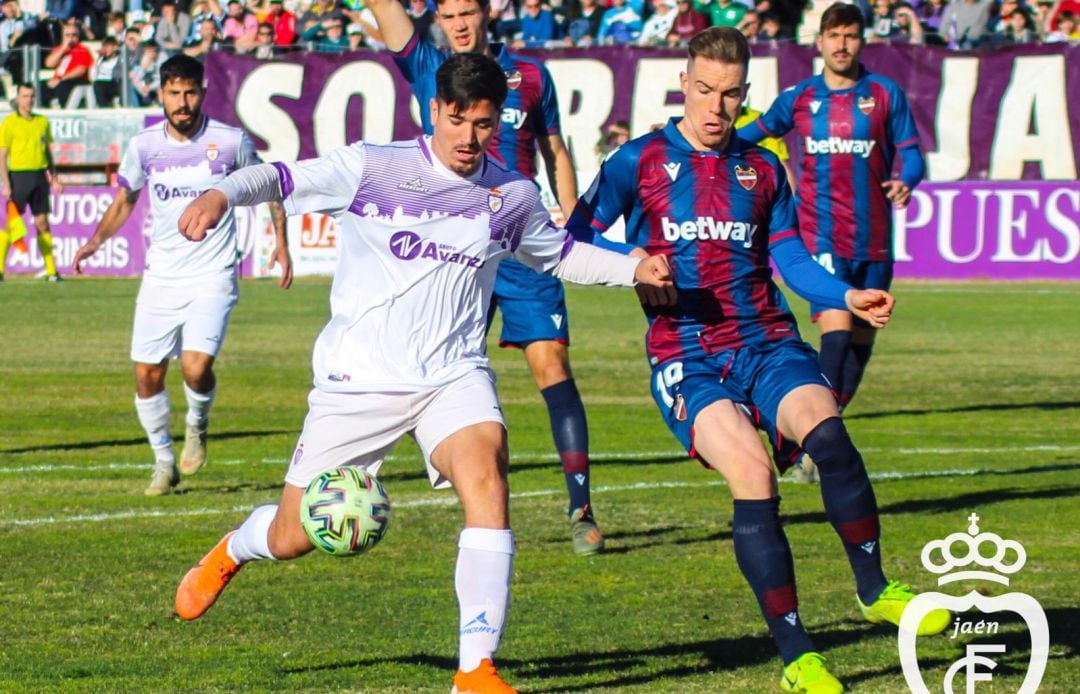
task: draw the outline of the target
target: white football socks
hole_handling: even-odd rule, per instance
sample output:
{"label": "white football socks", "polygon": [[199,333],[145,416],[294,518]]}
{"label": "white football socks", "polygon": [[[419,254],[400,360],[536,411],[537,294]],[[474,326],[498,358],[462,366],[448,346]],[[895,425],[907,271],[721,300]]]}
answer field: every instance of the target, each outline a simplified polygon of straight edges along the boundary
{"label": "white football socks", "polygon": [[230,540],[227,547],[227,552],[232,559],[239,564],[261,559],[276,559],[269,550],[268,536],[271,523],[275,517],[278,505],[264,505],[255,509],[242,524]]}
{"label": "white football socks", "polygon": [[199,393],[190,388],[185,382],[184,384],[184,390],[188,406],[186,418],[186,424],[191,427],[202,429],[207,426],[209,412],[215,397],[216,391],[216,387],[207,393]]}
{"label": "white football socks", "polygon": [[135,405],[139,421],[147,434],[149,443],[155,454],[156,462],[164,464],[175,463],[175,458],[172,448],[172,440],[169,430],[169,421],[171,410],[170,401],[167,391],[163,391],[149,398],[139,398],[136,394]]}
{"label": "white football socks", "polygon": [[476,669],[483,658],[491,658],[499,646],[508,612],[512,563],[515,547],[512,531],[480,528],[465,528],[460,535],[455,581],[460,617],[459,640],[459,668],[466,673]]}

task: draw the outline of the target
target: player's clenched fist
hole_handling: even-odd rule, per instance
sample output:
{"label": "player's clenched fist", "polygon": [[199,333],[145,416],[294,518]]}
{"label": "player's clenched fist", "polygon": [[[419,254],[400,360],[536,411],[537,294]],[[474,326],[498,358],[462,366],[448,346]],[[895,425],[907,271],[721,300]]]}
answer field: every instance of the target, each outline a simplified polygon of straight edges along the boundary
{"label": "player's clenched fist", "polygon": [[200,195],[184,210],[179,219],[178,224],[179,232],[186,238],[193,241],[201,241],[206,237],[208,230],[216,227],[228,209],[228,201],[224,193],[216,189],[210,189]]}
{"label": "player's clenched fist", "polygon": [[876,328],[882,328],[889,322],[896,299],[886,291],[878,289],[851,289],[846,292],[845,300],[852,313],[861,318]]}
{"label": "player's clenched fist", "polygon": [[654,255],[643,258],[635,270],[635,281],[639,297],[643,303],[653,306],[668,306],[676,304],[677,293],[674,283],[674,275],[667,257],[663,255]]}

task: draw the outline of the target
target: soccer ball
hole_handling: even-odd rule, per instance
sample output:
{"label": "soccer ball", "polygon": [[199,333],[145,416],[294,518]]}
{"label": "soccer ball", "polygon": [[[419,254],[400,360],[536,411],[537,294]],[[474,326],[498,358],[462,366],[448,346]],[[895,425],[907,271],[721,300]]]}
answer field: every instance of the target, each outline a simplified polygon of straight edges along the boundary
{"label": "soccer ball", "polygon": [[381,540],[387,529],[391,513],[390,501],[381,483],[372,475],[359,467],[345,466],[323,473],[310,483],[302,498],[300,508],[301,523],[306,534],[316,548],[335,556],[349,556],[367,551]]}

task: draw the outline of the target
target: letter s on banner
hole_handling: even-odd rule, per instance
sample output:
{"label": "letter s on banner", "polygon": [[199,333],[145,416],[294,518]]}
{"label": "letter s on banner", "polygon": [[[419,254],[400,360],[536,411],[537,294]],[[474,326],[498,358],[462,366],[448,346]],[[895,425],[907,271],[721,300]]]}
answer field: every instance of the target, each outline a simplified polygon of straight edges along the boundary
{"label": "letter s on banner", "polygon": [[305,68],[302,64],[284,63],[269,63],[255,68],[242,83],[237,91],[235,102],[236,113],[245,129],[254,136],[268,144],[268,149],[260,152],[260,156],[267,161],[292,161],[298,158],[300,150],[300,134],[290,115],[272,102],[272,96],[283,96],[297,100],[302,92]]}

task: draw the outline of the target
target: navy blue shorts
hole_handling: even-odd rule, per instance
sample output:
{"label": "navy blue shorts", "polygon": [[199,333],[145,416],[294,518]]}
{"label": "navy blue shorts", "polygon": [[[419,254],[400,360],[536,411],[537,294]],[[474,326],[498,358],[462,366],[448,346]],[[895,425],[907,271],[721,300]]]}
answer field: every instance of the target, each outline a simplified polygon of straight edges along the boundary
{"label": "navy blue shorts", "polygon": [[569,330],[565,296],[561,281],[550,275],[536,273],[521,263],[511,260],[504,260],[499,267],[491,303],[490,323],[496,309],[501,312],[503,321],[499,346],[524,348],[530,343],[538,341],[556,341],[569,345]]}
{"label": "navy blue shorts", "polygon": [[[838,279],[858,289],[875,289],[890,290],[893,274],[893,261],[859,261],[840,258],[830,253],[822,253],[813,257],[819,264]],[[816,321],[819,316],[824,310],[833,310],[829,307],[811,302],[810,307],[811,319]],[[869,327],[868,323],[858,318],[853,316],[854,324],[865,327]]]}
{"label": "navy blue shorts", "polygon": [[745,407],[750,411],[753,423],[767,433],[775,447],[782,441],[776,429],[777,411],[781,400],[793,390],[806,384],[815,384],[830,388],[820,371],[816,351],[808,344],[795,338],[744,348],[719,352],[704,357],[669,361],[653,368],[651,391],[662,416],[670,429],[691,456],[696,456],[693,441],[693,424],[699,412],[717,401],[730,400]]}

